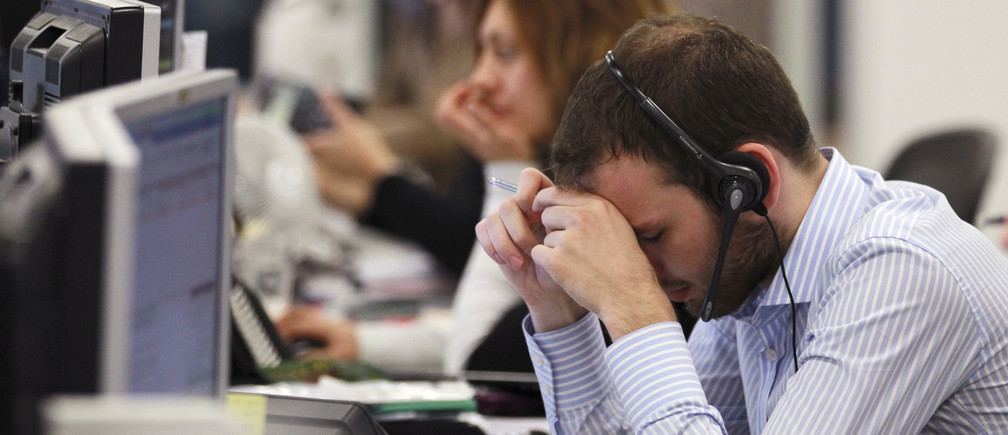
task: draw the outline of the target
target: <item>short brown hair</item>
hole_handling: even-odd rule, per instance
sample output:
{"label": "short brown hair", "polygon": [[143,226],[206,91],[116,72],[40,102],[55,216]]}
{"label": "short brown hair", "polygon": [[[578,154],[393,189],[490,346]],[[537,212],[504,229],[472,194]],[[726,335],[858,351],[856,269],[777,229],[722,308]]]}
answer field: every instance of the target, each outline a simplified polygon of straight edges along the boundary
{"label": "short brown hair", "polygon": [[[568,98],[584,71],[614,45],[622,33],[640,19],[656,15],[671,13],[673,9],[667,0],[503,0],[514,15],[520,35],[533,53],[539,67],[552,91],[553,111],[557,120],[561,117]],[[485,0],[480,7],[478,17],[482,19],[491,0]]]}
{"label": "short brown hair", "polygon": [[[688,15],[654,17],[640,22],[623,35],[614,49],[614,56],[624,73],[693,139],[712,156],[718,156],[748,142],[756,142],[777,148],[799,168],[809,168],[814,161],[816,150],[807,119],[789,79],[768,49],[730,27],[710,19]],[[599,162],[628,153],[659,164],[667,169],[668,181],[686,185],[703,198],[708,198],[705,175],[701,167],[688,158],[684,147],[654,123],[618,81],[602,60],[590,67],[574,90],[553,142],[550,171],[559,186],[583,188],[583,179]]]}

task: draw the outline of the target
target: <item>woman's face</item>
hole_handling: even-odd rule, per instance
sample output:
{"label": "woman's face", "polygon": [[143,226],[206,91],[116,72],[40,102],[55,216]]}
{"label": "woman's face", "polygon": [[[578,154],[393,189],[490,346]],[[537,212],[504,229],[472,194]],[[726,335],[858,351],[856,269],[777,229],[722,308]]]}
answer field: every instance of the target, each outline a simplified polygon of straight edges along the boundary
{"label": "woman's face", "polygon": [[488,7],[479,28],[479,38],[480,52],[470,78],[475,88],[479,102],[488,106],[496,120],[510,124],[524,132],[538,144],[550,141],[557,123],[552,112],[553,105],[550,90],[529,46],[521,39],[515,19],[506,0],[493,0]]}

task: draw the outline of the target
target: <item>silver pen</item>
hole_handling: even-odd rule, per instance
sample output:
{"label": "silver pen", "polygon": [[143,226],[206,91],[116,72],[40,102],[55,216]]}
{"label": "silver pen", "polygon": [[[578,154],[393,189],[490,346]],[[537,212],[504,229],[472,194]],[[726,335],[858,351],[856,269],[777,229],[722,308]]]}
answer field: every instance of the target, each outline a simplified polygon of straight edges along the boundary
{"label": "silver pen", "polygon": [[511,182],[494,177],[490,177],[486,179],[490,184],[508,190],[512,192],[517,192],[517,185]]}

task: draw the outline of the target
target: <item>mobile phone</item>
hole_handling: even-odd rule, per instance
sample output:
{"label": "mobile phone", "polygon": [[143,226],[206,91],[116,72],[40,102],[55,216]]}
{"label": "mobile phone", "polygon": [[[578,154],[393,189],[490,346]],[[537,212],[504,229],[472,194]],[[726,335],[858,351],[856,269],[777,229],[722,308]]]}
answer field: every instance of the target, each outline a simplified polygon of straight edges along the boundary
{"label": "mobile phone", "polygon": [[333,123],[314,88],[306,84],[288,80],[278,79],[262,79],[256,89],[258,107],[265,113],[287,123],[294,131],[300,134],[305,134],[334,127]]}

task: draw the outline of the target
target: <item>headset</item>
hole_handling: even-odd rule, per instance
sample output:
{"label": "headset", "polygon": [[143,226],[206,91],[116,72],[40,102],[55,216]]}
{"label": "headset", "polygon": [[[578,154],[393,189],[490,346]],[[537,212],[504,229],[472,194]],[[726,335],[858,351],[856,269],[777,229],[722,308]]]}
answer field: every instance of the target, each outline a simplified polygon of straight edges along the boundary
{"label": "headset", "polygon": [[722,268],[730,238],[739,215],[743,212],[751,210],[765,218],[768,211],[762,202],[769,188],[769,177],[767,167],[752,154],[740,151],[730,151],[714,159],[693,140],[625,75],[616,62],[611,50],[605,54],[605,60],[610,70],[622,85],[635,99],[642,109],[663,129],[678,140],[692,156],[697,159],[704,170],[714,201],[725,213],[725,217],[720,247],[711,283],[701,309],[701,317],[705,322],[710,320],[717,292]]}

